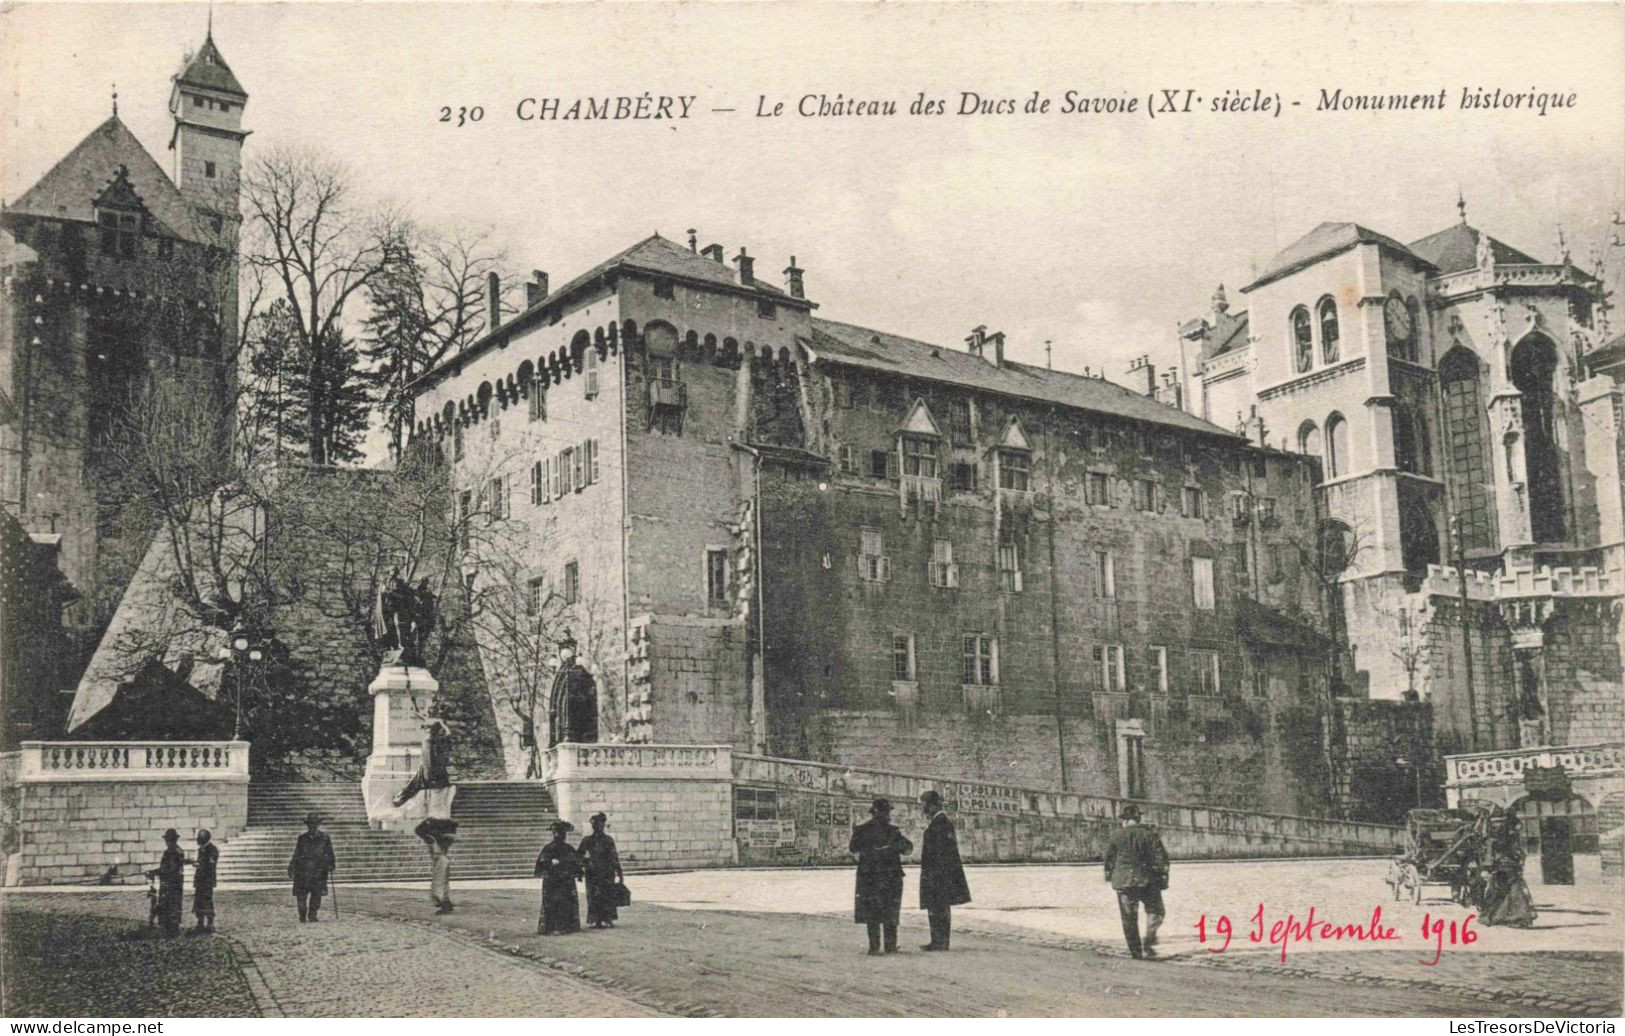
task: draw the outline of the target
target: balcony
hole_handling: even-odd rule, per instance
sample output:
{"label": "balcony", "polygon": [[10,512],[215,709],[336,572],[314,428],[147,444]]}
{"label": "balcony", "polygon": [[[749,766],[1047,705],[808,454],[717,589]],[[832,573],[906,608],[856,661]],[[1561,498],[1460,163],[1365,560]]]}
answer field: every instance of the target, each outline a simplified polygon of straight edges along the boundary
{"label": "balcony", "polygon": [[1545,768],[1562,767],[1570,778],[1610,777],[1625,774],[1625,744],[1616,742],[1569,746],[1542,747],[1446,756],[1447,788],[1458,789],[1522,783],[1524,771],[1533,767]]}
{"label": "balcony", "polygon": [[650,407],[665,407],[677,409],[687,408],[686,383],[673,379],[653,379],[648,382]]}

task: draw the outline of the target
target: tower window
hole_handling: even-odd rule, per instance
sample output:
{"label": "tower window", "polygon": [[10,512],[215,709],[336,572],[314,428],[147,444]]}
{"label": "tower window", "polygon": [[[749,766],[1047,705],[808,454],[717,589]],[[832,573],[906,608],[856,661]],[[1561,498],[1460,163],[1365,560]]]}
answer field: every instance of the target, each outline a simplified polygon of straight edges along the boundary
{"label": "tower window", "polygon": [[706,551],[706,564],[707,598],[712,605],[726,605],[728,601],[729,573],[729,552],[725,549],[713,548]]}
{"label": "tower window", "polygon": [[216,164],[212,161],[205,161],[204,168],[205,177],[212,179],[216,178]]}
{"label": "tower window", "polygon": [[1295,369],[1299,374],[1309,371],[1313,363],[1312,325],[1308,309],[1300,305],[1291,314],[1291,329],[1294,351]]}
{"label": "tower window", "polygon": [[1321,336],[1321,341],[1323,361],[1328,364],[1336,362],[1339,357],[1339,328],[1336,301],[1329,296],[1320,301],[1317,307]]}
{"label": "tower window", "polygon": [[579,599],[580,586],[578,562],[572,560],[564,565],[563,595],[565,604],[570,605],[576,604]]}
{"label": "tower window", "polygon": [[202,96],[194,95],[193,97],[194,107],[204,107],[205,100]]}

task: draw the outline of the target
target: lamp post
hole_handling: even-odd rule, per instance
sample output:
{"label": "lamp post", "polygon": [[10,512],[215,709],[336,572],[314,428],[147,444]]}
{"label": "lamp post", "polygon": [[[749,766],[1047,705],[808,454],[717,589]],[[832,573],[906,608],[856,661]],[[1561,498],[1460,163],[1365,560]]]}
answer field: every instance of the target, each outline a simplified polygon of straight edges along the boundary
{"label": "lamp post", "polygon": [[222,661],[231,663],[234,671],[236,686],[234,705],[234,721],[232,741],[239,740],[241,731],[243,680],[244,663],[259,663],[263,658],[263,652],[253,644],[238,625],[232,632],[229,642],[218,650],[218,656]]}
{"label": "lamp post", "polygon": [[1420,757],[1415,761],[1408,760],[1406,757],[1402,756],[1395,759],[1395,766],[1402,768],[1408,768],[1412,771],[1414,779],[1414,808],[1421,808],[1421,768]]}

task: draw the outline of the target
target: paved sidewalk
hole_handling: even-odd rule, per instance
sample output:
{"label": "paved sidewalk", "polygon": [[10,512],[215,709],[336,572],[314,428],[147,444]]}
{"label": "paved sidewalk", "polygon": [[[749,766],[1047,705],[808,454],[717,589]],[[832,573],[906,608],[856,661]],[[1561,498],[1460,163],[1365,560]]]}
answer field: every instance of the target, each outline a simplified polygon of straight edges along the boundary
{"label": "paved sidewalk", "polygon": [[213,937],[127,941],[119,937],[140,929],[148,900],[136,891],[78,894],[7,893],[2,900],[9,963],[15,954],[32,960],[34,967],[8,978],[27,987],[7,990],[7,1013],[29,1016],[110,1014],[115,1015],[346,1017],[656,1017],[662,1012],[551,967],[488,948],[457,932],[387,919],[348,909],[336,918],[326,906],[321,924],[299,924],[290,895],[223,891],[217,894],[220,933]]}

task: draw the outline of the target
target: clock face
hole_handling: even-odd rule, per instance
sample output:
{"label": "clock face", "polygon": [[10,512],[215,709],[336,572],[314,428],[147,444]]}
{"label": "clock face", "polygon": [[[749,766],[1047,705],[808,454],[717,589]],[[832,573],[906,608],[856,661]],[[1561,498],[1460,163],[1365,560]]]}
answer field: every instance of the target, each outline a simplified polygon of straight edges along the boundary
{"label": "clock face", "polygon": [[1384,307],[1386,328],[1389,341],[1397,343],[1408,342],[1414,330],[1411,314],[1404,301],[1399,296],[1391,296],[1386,302]]}

